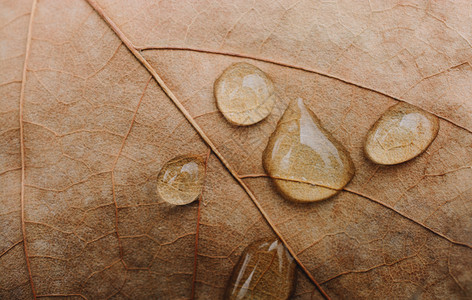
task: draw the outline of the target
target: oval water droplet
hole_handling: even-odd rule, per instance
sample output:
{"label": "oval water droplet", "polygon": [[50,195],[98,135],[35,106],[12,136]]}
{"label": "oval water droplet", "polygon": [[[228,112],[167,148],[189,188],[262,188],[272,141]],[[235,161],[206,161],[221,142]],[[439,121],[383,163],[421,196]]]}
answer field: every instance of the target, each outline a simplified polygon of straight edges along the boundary
{"label": "oval water droplet", "polygon": [[279,121],[275,130],[272,134],[263,155],[263,164],[266,171],[272,179],[280,193],[287,199],[298,202],[310,202],[322,200],[332,196],[339,192],[352,178],[355,172],[353,163],[347,150],[328,132],[322,127],[320,121],[313,112],[306,107],[302,99],[298,99],[291,102]]}
{"label": "oval water droplet", "polygon": [[258,68],[248,63],[236,63],[227,68],[215,82],[214,87],[214,92],[218,108],[226,119],[233,124],[242,126],[255,124],[268,116],[274,107],[275,99],[274,87],[272,81],[267,77],[265,73]]}
{"label": "oval water droplet", "polygon": [[398,164],[412,159],[425,151],[437,135],[439,128],[439,119],[435,116],[410,104],[401,102],[387,109],[371,128],[368,132],[364,147],[365,155],[372,161],[378,164],[389,165]]}
{"label": "oval water droplet", "polygon": [[158,175],[157,182],[157,191],[159,198],[173,205],[183,205],[191,203],[198,198],[202,191],[205,175],[205,168],[203,159],[201,157],[188,155],[189,156],[179,156],[172,159],[163,166]]}
{"label": "oval water droplet", "polygon": [[243,252],[237,264],[234,268],[226,289],[224,299],[234,300],[249,299],[289,299],[295,288],[296,276],[296,263],[290,254],[279,240],[269,239],[263,239],[250,244]]}

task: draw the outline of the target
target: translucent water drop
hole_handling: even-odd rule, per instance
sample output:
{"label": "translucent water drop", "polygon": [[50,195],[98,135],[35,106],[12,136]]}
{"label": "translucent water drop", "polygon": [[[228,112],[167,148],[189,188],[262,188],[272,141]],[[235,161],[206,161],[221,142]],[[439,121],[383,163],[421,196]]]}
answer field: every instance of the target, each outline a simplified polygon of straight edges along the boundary
{"label": "translucent water drop", "polygon": [[245,249],[233,271],[232,275],[227,285],[224,299],[236,300],[234,299],[289,299],[295,288],[296,276],[296,263],[290,254],[280,241],[272,239],[264,239],[251,244]]}
{"label": "translucent water drop", "polygon": [[173,205],[184,205],[192,202],[198,198],[202,191],[205,175],[205,168],[203,159],[198,156],[179,156],[172,159],[163,166],[158,175],[157,182],[157,191],[159,198]]}
{"label": "translucent water drop", "polygon": [[401,163],[412,159],[425,151],[438,134],[439,128],[439,121],[437,117],[412,105],[405,103],[398,103],[385,111],[368,132],[364,147],[365,155],[372,161],[378,164],[391,165]]}
{"label": "translucent water drop", "polygon": [[287,199],[298,202],[310,202],[322,200],[332,196],[339,192],[352,178],[355,171],[353,163],[348,152],[333,136],[322,127],[320,122],[313,112],[306,107],[303,100],[299,98],[291,102],[279,121],[275,130],[271,136],[263,155],[263,164],[266,171],[272,179],[280,193]]}
{"label": "translucent water drop", "polygon": [[214,91],[217,107],[228,121],[236,125],[251,125],[256,123],[267,117],[273,109],[275,101],[275,95],[272,81],[267,77],[265,73],[258,68],[248,63],[236,63],[227,68],[215,82],[214,87]]}

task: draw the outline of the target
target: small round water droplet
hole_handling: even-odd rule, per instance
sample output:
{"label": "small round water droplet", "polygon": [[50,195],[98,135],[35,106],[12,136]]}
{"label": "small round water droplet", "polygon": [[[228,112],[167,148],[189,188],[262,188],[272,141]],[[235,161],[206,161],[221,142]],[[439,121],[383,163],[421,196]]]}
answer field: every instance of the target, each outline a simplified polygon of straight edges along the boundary
{"label": "small round water droplet", "polygon": [[389,165],[398,164],[412,159],[425,151],[437,135],[439,128],[439,121],[437,117],[427,112],[409,104],[401,102],[387,109],[371,128],[368,132],[364,147],[365,153],[370,160],[378,164]]}
{"label": "small round water droplet", "polygon": [[263,164],[266,171],[272,179],[280,193],[287,199],[298,202],[310,202],[322,200],[337,194],[352,178],[355,171],[353,163],[348,152],[333,136],[322,127],[320,122],[313,112],[306,107],[301,98],[291,102],[279,121],[275,130],[270,137],[269,142],[263,154]]}
{"label": "small round water droplet", "polygon": [[158,175],[157,182],[157,191],[159,198],[173,205],[184,205],[192,202],[198,198],[202,191],[205,175],[205,166],[202,158],[198,156],[192,156],[178,156],[169,161],[163,166]]}
{"label": "small round water droplet", "polygon": [[265,239],[254,242],[245,249],[233,271],[232,275],[227,285],[224,299],[230,300],[255,299],[289,299],[295,288],[296,276],[296,263],[290,254],[279,240],[269,239]]}
{"label": "small round water droplet", "polygon": [[227,68],[215,82],[214,87],[214,92],[217,106],[225,118],[234,125],[251,125],[256,123],[267,117],[273,109],[275,101],[275,95],[272,81],[267,77],[265,73],[258,68],[248,63],[236,63]]}

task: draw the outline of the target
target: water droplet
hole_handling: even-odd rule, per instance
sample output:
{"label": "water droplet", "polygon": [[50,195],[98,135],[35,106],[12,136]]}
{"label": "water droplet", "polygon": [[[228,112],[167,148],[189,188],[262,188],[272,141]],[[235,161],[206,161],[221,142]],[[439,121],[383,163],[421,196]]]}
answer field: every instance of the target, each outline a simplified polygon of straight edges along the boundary
{"label": "water droplet", "polygon": [[272,81],[267,77],[265,73],[258,68],[248,63],[236,63],[227,68],[215,82],[214,86],[214,90],[217,106],[227,120],[233,124],[238,125],[251,125],[256,123],[267,117],[273,109],[275,101],[275,95]]}
{"label": "water droplet", "polygon": [[294,289],[296,280],[296,264],[293,258],[280,241],[272,239],[265,239],[254,242],[245,249],[233,271],[232,275],[227,286],[224,299],[232,300],[235,299],[289,299]]}
{"label": "water droplet", "polygon": [[425,151],[437,135],[439,128],[439,121],[437,117],[429,113],[409,104],[401,102],[387,109],[371,128],[368,132],[364,148],[366,154],[369,159],[378,164],[391,165],[401,163],[412,159]]}
{"label": "water droplet", "polygon": [[269,142],[263,154],[263,164],[265,169],[282,195],[290,200],[298,202],[310,202],[322,200],[332,196],[339,192],[352,178],[355,172],[353,163],[349,154],[343,146],[328,132],[322,127],[320,121],[313,112],[306,107],[302,99],[298,99],[291,102],[279,121],[275,130],[270,137]]}
{"label": "water droplet", "polygon": [[183,205],[191,203],[198,198],[202,191],[205,175],[205,168],[203,159],[201,157],[188,155],[189,156],[179,156],[172,159],[163,166],[158,175],[157,182],[157,188],[158,196],[163,200],[174,205]]}

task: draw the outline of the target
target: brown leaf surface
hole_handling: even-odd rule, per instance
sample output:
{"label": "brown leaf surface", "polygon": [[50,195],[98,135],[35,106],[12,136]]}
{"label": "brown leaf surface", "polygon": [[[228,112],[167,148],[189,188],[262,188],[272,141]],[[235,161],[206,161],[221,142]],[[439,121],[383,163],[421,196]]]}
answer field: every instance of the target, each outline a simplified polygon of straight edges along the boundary
{"label": "brown leaf surface", "polygon": [[[330,298],[467,298],[472,296],[472,89],[471,4],[467,1],[336,1],[260,1],[190,2],[50,0],[0,1],[0,188],[0,299],[19,299],[67,297],[74,299],[219,298],[241,251],[253,240],[279,234],[310,278],[300,275],[295,299],[323,297],[313,284],[317,282]],[[358,173],[343,192],[329,200],[309,205],[296,205],[281,198],[263,172],[261,156],[269,137],[290,99],[301,96],[330,132],[350,150]],[[366,160],[361,149],[366,132],[384,110],[401,99],[442,117],[438,137],[423,155],[399,166],[379,167]],[[246,128],[231,126],[217,111],[212,92],[213,82],[228,65],[244,60],[264,70],[273,79],[278,98],[275,110],[265,121]],[[201,200],[185,207],[175,207],[157,200],[155,186],[159,169],[172,157],[189,153],[207,156],[207,178]]]}

